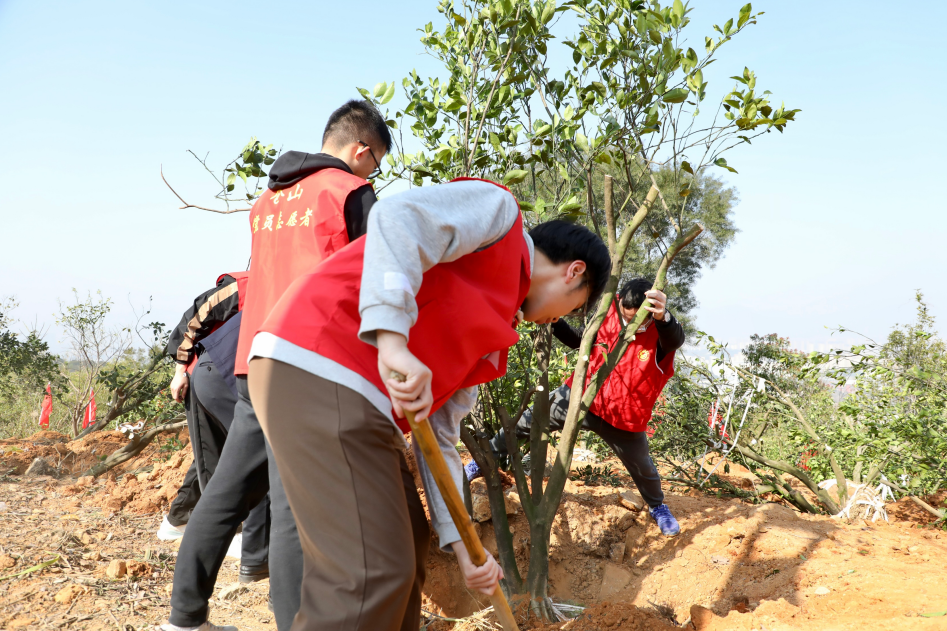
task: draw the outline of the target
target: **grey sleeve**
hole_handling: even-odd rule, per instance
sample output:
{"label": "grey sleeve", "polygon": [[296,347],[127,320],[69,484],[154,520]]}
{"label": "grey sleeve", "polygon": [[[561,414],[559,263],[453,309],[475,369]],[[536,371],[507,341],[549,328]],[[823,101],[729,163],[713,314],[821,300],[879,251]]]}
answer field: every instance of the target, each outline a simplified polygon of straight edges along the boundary
{"label": "grey sleeve", "polygon": [[480,181],[463,181],[413,189],[378,201],[369,215],[359,307],[361,322],[359,337],[364,342],[375,344],[377,330],[394,331],[407,337],[418,316],[415,297],[420,288],[423,274],[438,263],[453,261],[499,240],[510,230],[519,212],[515,198],[507,191],[491,183]]}
{"label": "grey sleeve", "polygon": [[[459,440],[461,423],[473,407],[477,396],[477,387],[458,390],[437,412],[430,417],[432,428],[452,476],[455,486],[462,497],[462,477],[464,473],[462,461],[456,447]],[[449,544],[460,540],[459,533],[453,522],[448,509],[416,442],[412,440],[412,447],[425,491],[432,524],[438,534],[441,549],[447,552],[453,551]]]}

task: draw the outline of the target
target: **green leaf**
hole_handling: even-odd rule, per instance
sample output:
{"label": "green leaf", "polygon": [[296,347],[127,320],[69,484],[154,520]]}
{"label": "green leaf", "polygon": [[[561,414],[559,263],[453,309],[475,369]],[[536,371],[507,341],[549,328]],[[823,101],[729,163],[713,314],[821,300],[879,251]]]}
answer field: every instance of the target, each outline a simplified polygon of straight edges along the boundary
{"label": "green leaf", "polygon": [[920,614],[921,617],[925,617],[930,618],[947,616],[947,610],[942,611],[927,613]]}
{"label": "green leaf", "polygon": [[564,111],[562,117],[564,120],[569,121],[574,117],[574,110],[570,104]]}
{"label": "green leaf", "polygon": [[375,98],[381,97],[385,92],[387,88],[387,84],[383,82],[378,84],[374,87],[373,94]]}
{"label": "green leaf", "polygon": [[725,159],[721,157],[714,161],[714,165],[724,168],[733,173],[738,173],[734,168],[730,167]]}
{"label": "green leaf", "polygon": [[370,93],[367,89],[361,88],[357,88],[358,91],[366,100],[370,98]]}
{"label": "green leaf", "polygon": [[674,0],[672,8],[672,12],[679,18],[682,18],[684,15],[684,6],[681,0]]}
{"label": "green leaf", "polygon": [[589,148],[588,139],[584,135],[580,133],[576,133],[575,140],[575,144],[580,150],[584,152],[588,152]]}
{"label": "green leaf", "polygon": [[611,164],[612,160],[611,155],[607,152],[603,152],[598,154],[595,158],[595,162],[602,164]]}
{"label": "green leaf", "polygon": [[696,93],[700,91],[703,84],[703,76],[701,70],[697,70],[693,77],[693,81],[696,87],[692,90]]}
{"label": "green leaf", "polygon": [[534,207],[532,203],[520,200],[518,200],[518,204],[521,210],[524,211],[530,212],[534,210]]}
{"label": "green leaf", "polygon": [[582,204],[575,199],[575,197],[571,197],[569,201],[561,205],[558,210],[560,213],[569,214],[575,213],[577,211],[582,208]]}
{"label": "green leaf", "polygon": [[554,0],[549,0],[543,8],[540,19],[543,24],[548,24],[550,20],[554,17],[556,8]]}
{"label": "green leaf", "polygon": [[683,170],[693,175],[695,173],[694,172],[691,166],[688,161],[683,161],[681,165],[682,170]]}
{"label": "green leaf", "polygon": [[684,88],[677,88],[667,92],[662,95],[662,100],[668,103],[681,103],[687,98],[689,91]]}
{"label": "green leaf", "polygon": [[395,84],[393,81],[387,88],[384,93],[379,102],[382,104],[388,103],[393,97],[395,92]]}
{"label": "green leaf", "polygon": [[742,7],[739,13],[738,28],[741,27],[749,20],[752,9],[751,2]]}
{"label": "green leaf", "polygon": [[529,174],[529,172],[525,170],[512,170],[504,175],[502,182],[506,187],[512,184],[516,184],[524,181]]}

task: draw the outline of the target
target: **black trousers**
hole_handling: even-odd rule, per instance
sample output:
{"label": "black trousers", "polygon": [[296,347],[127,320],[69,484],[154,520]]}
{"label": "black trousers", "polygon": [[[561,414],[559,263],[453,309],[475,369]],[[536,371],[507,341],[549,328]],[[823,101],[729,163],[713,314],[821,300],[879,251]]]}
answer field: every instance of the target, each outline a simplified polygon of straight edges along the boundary
{"label": "black trousers", "polygon": [[270,588],[278,631],[288,631],[299,606],[302,577],[302,554],[295,523],[273,459],[268,456],[268,446],[250,401],[245,378],[237,377],[238,396],[232,424],[217,467],[193,513],[179,550],[175,570],[169,623],[180,626],[199,626],[207,620],[209,600],[228,547],[241,522],[246,520],[252,509],[261,503],[269,491],[271,516],[269,552]]}
{"label": "black trousers", "polygon": [[[175,526],[187,524],[195,507],[211,477],[216,470],[225,441],[233,420],[237,397],[217,370],[209,355],[200,357],[190,379],[190,388],[185,402],[194,460],[188,471],[175,499],[169,508],[168,521]],[[270,503],[268,496],[250,512],[243,524],[241,555],[241,565],[258,566],[267,564],[269,555],[270,517]]]}
{"label": "black trousers", "polygon": [[[616,428],[592,413],[588,413],[583,424],[583,429],[594,432],[608,444],[622,462],[633,479],[642,497],[651,508],[656,508],[665,502],[659,474],[650,456],[648,439],[646,432],[632,432]],[[571,392],[569,386],[563,384],[550,396],[550,422],[549,431],[561,431],[566,420]],[[528,409],[522,416],[516,426],[516,435],[518,439],[529,439],[532,420],[532,409]],[[506,453],[505,433],[502,429],[491,441],[491,446],[496,453]]]}

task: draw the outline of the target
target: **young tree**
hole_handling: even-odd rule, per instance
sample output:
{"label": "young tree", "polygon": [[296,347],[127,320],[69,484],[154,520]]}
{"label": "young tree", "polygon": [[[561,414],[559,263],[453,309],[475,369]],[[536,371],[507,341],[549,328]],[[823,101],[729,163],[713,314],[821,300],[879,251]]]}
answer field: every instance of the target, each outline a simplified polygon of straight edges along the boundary
{"label": "young tree", "polygon": [[[699,221],[704,199],[722,190],[706,171],[712,165],[735,173],[722,154],[774,129],[781,132],[798,111],[770,105],[767,92],[757,91],[755,74],[748,69],[733,78],[737,84],[718,102],[707,101],[708,84],[702,76],[719,48],[757,20],[749,4],[708,39],[700,53],[681,44],[690,9],[679,0],[669,4],[628,0],[519,1],[443,0],[438,7],[446,22],[440,31],[426,24],[421,38],[427,52],[442,63],[446,76],[424,79],[414,71],[402,83],[408,105],[387,117],[390,126],[398,130],[397,147],[388,158],[388,178],[402,178],[417,186],[462,176],[487,177],[512,187],[529,224],[556,218],[587,222],[607,241],[614,265],[606,292],[587,324],[575,366],[575,384],[583,384],[592,343],[614,297],[629,260],[652,257],[643,267],[655,276],[655,288],[664,289],[675,258],[706,229]],[[541,464],[526,478],[512,426],[538,390],[530,448],[533,463],[545,462],[548,443],[549,360],[552,353],[549,332],[541,329],[511,355],[528,358],[504,383],[481,389],[484,413],[462,435],[486,477],[507,588],[530,595],[534,612],[547,619],[555,617],[547,596],[549,539],[583,418],[602,383],[625,350],[648,311],[639,308],[637,320],[628,324],[619,343],[584,393],[574,393],[549,480],[545,482]],[[525,581],[516,565],[496,464],[485,442],[500,423],[506,428],[517,486],[530,527],[530,565]],[[569,9],[578,15],[578,34],[559,38],[571,51],[573,64],[560,72],[548,63],[558,18]],[[717,210],[716,238],[699,243],[702,253],[690,255],[690,274],[700,259],[714,261],[734,231]],[[361,93],[379,106],[391,100],[395,85],[384,83]],[[700,107],[710,103],[717,112],[700,114]],[[409,154],[407,141],[421,146]]]}
{"label": "young tree", "polygon": [[[705,41],[700,52],[683,45],[690,9],[680,0],[664,5],[658,0],[441,0],[438,9],[445,21],[442,31],[427,23],[421,39],[427,53],[443,64],[444,76],[423,78],[414,70],[402,82],[407,104],[385,118],[396,133],[396,147],[387,157],[386,181],[404,180],[413,187],[463,176],[489,178],[513,188],[528,225],[556,218],[586,222],[607,241],[614,262],[606,292],[588,322],[575,363],[576,384],[584,384],[590,348],[624,274],[653,274],[656,289],[667,289],[669,276],[677,285],[669,291],[685,312],[695,303],[688,289],[700,270],[716,261],[736,232],[728,216],[736,195],[708,172],[712,166],[736,173],[722,154],[773,130],[782,132],[798,111],[771,105],[767,93],[757,90],[755,74],[746,67],[732,79],[737,83],[717,101],[708,101],[708,83],[702,75],[720,48],[757,20],[749,3]],[[550,359],[557,358],[548,330],[534,329],[533,339],[523,339],[511,355],[522,359],[505,380],[481,391],[484,412],[463,433],[464,441],[485,473],[507,589],[531,596],[533,610],[544,619],[555,617],[547,596],[549,535],[570,467],[573,448],[588,407],[648,312],[640,308],[638,318],[627,326],[620,341],[582,396],[573,396],[550,480],[545,483],[540,465],[526,479],[517,445],[510,445],[516,482],[531,529],[530,567],[525,582],[516,565],[496,463],[484,442],[502,424],[512,442],[512,426],[539,391],[529,447],[534,462],[544,462],[549,442],[547,393],[550,386]],[[359,90],[370,101],[381,107],[395,98],[395,82]],[[558,38],[571,53],[572,65],[561,69],[550,66],[550,49]],[[572,35],[561,15],[568,10],[577,13],[578,31]],[[217,180],[228,195],[239,172]]]}
{"label": "young tree", "polygon": [[[69,412],[69,422],[73,435],[80,437],[105,428],[115,420],[135,414],[144,416],[150,420],[149,410],[157,417],[167,416],[158,397],[170,380],[172,370],[171,361],[163,352],[164,326],[160,323],[140,324],[141,317],[135,327],[116,328],[108,325],[107,317],[111,309],[111,301],[99,294],[95,298],[90,294],[83,301],[75,291],[73,305],[61,305],[58,322],[64,331],[72,350],[71,365],[73,369],[68,372],[68,385],[72,394]],[[84,411],[93,390],[97,391],[100,401],[105,400],[105,408],[95,422],[83,430],[81,426]],[[146,350],[132,348],[135,334],[144,345]],[[172,416],[177,413],[176,409],[169,412]],[[151,335],[147,340],[143,335]]]}

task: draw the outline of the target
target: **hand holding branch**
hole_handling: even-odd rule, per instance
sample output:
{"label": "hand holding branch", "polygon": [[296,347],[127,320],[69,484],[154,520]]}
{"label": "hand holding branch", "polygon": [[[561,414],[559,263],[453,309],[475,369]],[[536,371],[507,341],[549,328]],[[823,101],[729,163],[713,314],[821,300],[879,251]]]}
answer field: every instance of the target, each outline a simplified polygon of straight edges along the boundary
{"label": "hand holding branch", "polygon": [[663,321],[665,317],[667,297],[661,290],[653,289],[645,293],[645,297],[650,302],[644,308],[652,314],[655,320],[659,321]]}

